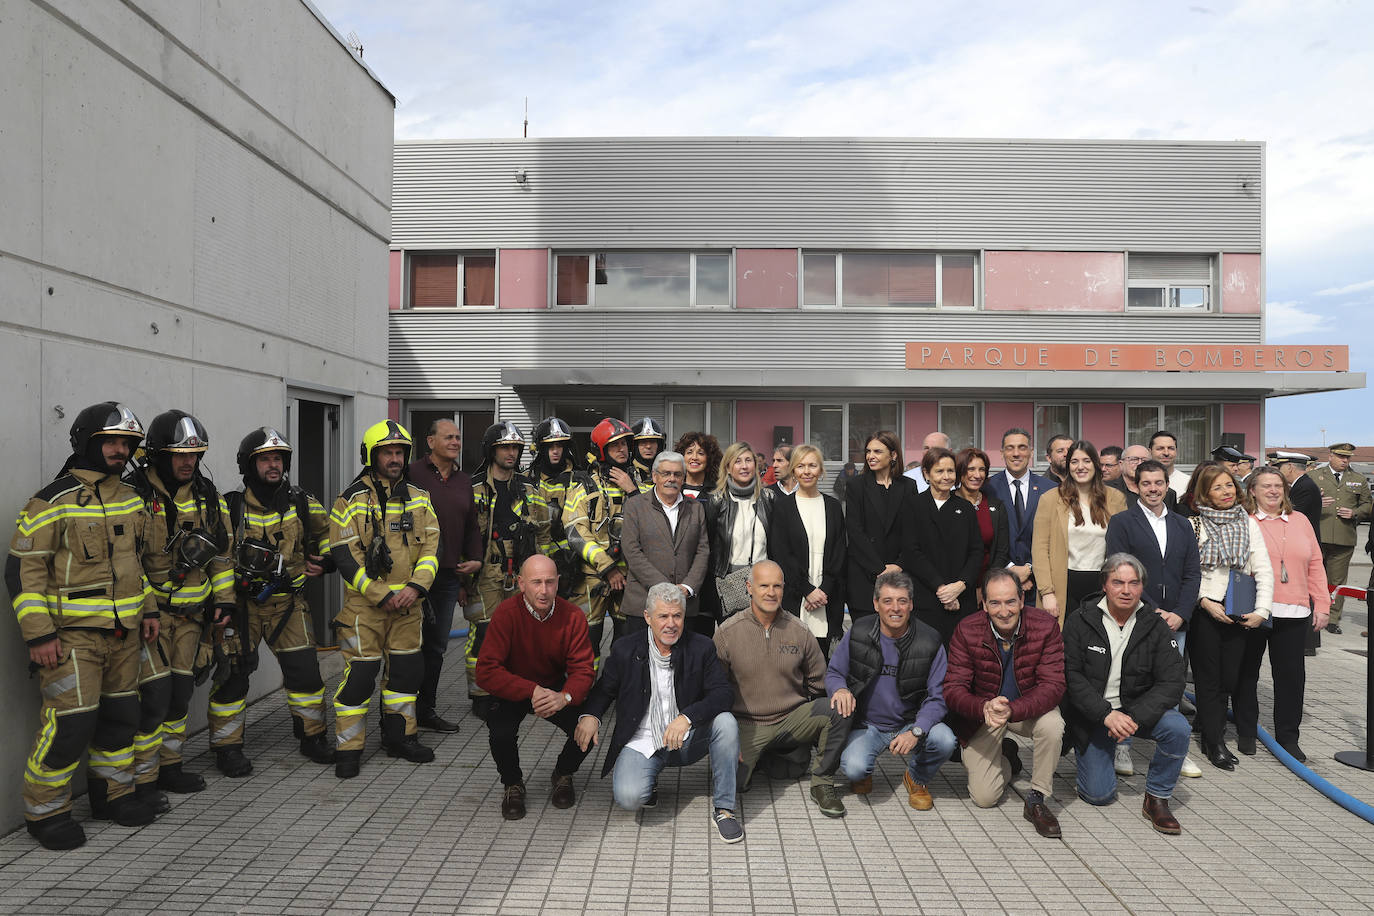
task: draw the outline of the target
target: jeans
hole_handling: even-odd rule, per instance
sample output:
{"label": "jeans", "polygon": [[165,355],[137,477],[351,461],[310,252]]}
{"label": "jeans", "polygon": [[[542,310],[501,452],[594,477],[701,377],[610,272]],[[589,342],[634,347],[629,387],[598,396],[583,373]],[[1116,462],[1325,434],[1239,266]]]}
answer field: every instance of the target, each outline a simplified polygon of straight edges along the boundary
{"label": "jeans", "polygon": [[680,750],[672,751],[662,747],[650,757],[628,747],[622,749],[616,760],[612,775],[614,800],[619,807],[636,812],[646,803],[655,788],[660,773],[666,766],[681,767],[697,762],[710,751],[714,808],[736,811],[736,765],[739,753],[738,725],[730,712],[722,712],[713,719],[709,729],[691,728]]}
{"label": "jeans", "polygon": [[[1146,778],[1146,791],[1157,798],[1169,799],[1178,780],[1183,761],[1189,748],[1191,728],[1184,716],[1175,709],[1167,710],[1150,732],[1138,731],[1137,737],[1154,740],[1157,745]],[[1105,726],[1098,726],[1091,735],[1087,747],[1076,755],[1077,771],[1077,793],[1083,800],[1095,805],[1111,804],[1117,797],[1117,779],[1114,768],[1116,741],[1109,734]]]}
{"label": "jeans", "polygon": [[[901,731],[883,731],[872,725],[856,727],[849,733],[840,762],[841,771],[849,782],[857,782],[871,775],[877,758]],[[907,758],[907,766],[914,781],[920,785],[928,785],[938,770],[951,756],[958,741],[949,727],[942,722],[936,724]]]}
{"label": "jeans", "polygon": [[420,715],[432,715],[436,709],[438,685],[459,596],[460,584],[458,576],[451,570],[439,570],[428,593],[428,602],[434,613],[435,621],[425,620],[422,625],[422,642],[421,651],[424,667],[424,672],[417,698],[417,709]]}

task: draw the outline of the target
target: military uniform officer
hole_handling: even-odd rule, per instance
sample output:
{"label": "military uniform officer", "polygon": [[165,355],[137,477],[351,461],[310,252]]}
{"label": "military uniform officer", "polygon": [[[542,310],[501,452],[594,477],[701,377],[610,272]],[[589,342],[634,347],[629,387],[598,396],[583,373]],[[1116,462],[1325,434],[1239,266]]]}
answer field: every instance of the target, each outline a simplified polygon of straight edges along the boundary
{"label": "military uniform officer", "polygon": [[[141,709],[139,731],[135,738],[135,775],[139,790],[162,810],[167,803],[154,786],[178,793],[198,792],[206,788],[202,776],[183,771],[182,749],[195,678],[209,666],[215,642],[231,620],[235,609],[234,582],[226,503],[211,481],[201,473],[201,463],[209,445],[208,434],[198,418],[176,409],[157,415],[149,425],[144,457],[128,480],[143,498],[153,519],[148,549],[143,556],[144,571],[154,590],[162,614],[158,643],[143,650],[139,677]],[[227,776],[247,776],[252,766],[241,753],[231,756],[217,753],[217,765]]]}
{"label": "military uniform officer", "polygon": [[235,547],[237,607],[236,637],[245,641],[237,646],[242,662],[212,692],[209,699],[210,742],[217,755],[235,748],[241,755],[250,673],[257,668],[258,647],[263,638],[279,662],[287,702],[301,755],[321,764],[334,763],[334,750],[325,733],[324,688],[303,591],[307,578],[320,576],[334,565],[328,557],[329,516],[319,501],[289,481],[293,448],[275,428],[261,427],[246,435],[236,452],[244,489],[226,493]]}
{"label": "military uniform officer", "polygon": [[335,622],[346,669],[334,696],[337,747],[335,776],[345,779],[357,776],[365,743],[366,715],[377,677],[386,663],[381,721],[382,742],[387,755],[418,763],[432,762],[434,752],[417,741],[416,696],[423,677],[421,642],[424,600],[436,574],[440,528],[426,492],[407,482],[405,473],[413,443],[408,431],[391,419],[367,428],[359,452],[364,468],[336,500],[330,518],[330,553],[348,587],[345,604]]}
{"label": "military uniform officer", "polygon": [[[1311,471],[1307,475],[1320,489],[1322,497],[1322,512],[1318,534],[1329,585],[1343,585],[1346,581],[1350,562],[1357,539],[1358,524],[1371,516],[1371,494],[1368,478],[1349,467],[1356,446],[1347,442],[1331,446],[1327,467]],[[1344,597],[1338,597],[1333,600],[1327,632],[1337,635],[1341,633],[1340,622]]]}
{"label": "military uniform officer", "polygon": [[639,491],[633,477],[630,451],[633,432],[627,424],[615,418],[605,418],[595,427],[591,435],[596,463],[585,479],[569,491],[562,518],[570,546],[580,559],[585,583],[588,589],[586,611],[594,656],[599,661],[605,617],[612,614],[615,637],[620,635],[625,623],[619,612],[626,581],[626,566],[619,549],[623,501]]}
{"label": "military uniform officer", "polygon": [[33,669],[37,672],[42,701],[39,730],[25,768],[22,793],[27,830],[47,849],[70,849],[84,844],[84,831],[71,817],[71,781],[83,753],[90,747],[88,788],[94,816],[132,827],[152,822],[156,812],[134,794],[133,742],[139,714],[137,688],[140,638],[155,641],[159,626],[158,612],[138,557],[147,543],[148,518],[140,496],[120,481],[120,474],[145,431],[133,413],[121,405],[108,401],[82,410],[69,433],[74,453],[57,478],[31,498],[20,515],[7,560],[5,578]]}
{"label": "military uniform officer", "polygon": [[512,422],[499,422],[487,428],[483,440],[484,461],[472,473],[475,511],[484,552],[481,569],[473,576],[464,613],[469,625],[465,656],[468,696],[475,699],[486,694],[477,686],[475,674],[477,660],[487,627],[497,606],[517,591],[516,576],[525,559],[538,552],[540,543],[549,540],[548,508],[535,481],[518,472],[525,445],[524,437]]}
{"label": "military uniform officer", "polygon": [[656,455],[667,448],[667,437],[660,423],[649,417],[644,417],[632,426],[633,436],[633,453],[632,460],[635,482],[641,492],[653,487],[652,466]]}

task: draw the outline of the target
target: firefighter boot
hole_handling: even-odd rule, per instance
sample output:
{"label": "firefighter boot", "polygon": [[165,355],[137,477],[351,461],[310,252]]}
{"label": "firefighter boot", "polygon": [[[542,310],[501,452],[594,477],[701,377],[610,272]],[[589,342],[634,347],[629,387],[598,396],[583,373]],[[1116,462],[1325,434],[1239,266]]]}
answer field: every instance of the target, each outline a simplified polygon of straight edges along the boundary
{"label": "firefighter boot", "polygon": [[381,729],[384,749],[389,757],[401,758],[413,763],[427,763],[433,761],[435,756],[432,749],[420,743],[415,735],[405,735],[405,716],[387,713],[382,716]]}

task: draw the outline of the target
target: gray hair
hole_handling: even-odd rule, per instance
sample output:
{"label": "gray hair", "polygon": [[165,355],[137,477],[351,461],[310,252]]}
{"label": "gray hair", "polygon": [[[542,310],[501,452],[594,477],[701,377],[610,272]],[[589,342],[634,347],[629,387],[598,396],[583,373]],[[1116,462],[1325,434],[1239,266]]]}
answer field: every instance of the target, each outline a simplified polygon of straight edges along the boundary
{"label": "gray hair", "polygon": [[661,582],[654,585],[647,591],[645,613],[650,612],[656,605],[660,604],[673,606],[685,612],[686,598],[679,586],[669,582]]}
{"label": "gray hair", "polygon": [[909,599],[914,597],[914,585],[912,579],[905,571],[899,571],[885,572],[876,577],[873,597],[873,601],[877,602],[880,596],[881,588],[886,587],[900,589],[906,592]]}
{"label": "gray hair", "polygon": [[1106,557],[1101,570],[1101,583],[1104,587],[1110,574],[1122,565],[1130,566],[1141,581],[1142,586],[1147,585],[1147,574],[1143,563],[1132,554],[1125,552],[1118,552]]}
{"label": "gray hair", "polygon": [[678,463],[685,471],[685,458],[681,453],[670,450],[665,450],[660,452],[656,455],[652,464],[651,471],[656,473],[660,469],[660,465],[665,462],[669,462]]}

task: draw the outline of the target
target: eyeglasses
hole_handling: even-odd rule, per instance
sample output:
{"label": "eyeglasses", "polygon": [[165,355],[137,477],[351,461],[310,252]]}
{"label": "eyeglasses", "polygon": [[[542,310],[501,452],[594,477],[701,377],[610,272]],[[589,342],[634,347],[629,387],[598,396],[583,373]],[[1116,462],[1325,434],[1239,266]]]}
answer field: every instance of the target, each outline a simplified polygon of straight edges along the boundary
{"label": "eyeglasses", "polygon": [[1141,462],[1147,459],[1141,457],[1124,457],[1120,459],[1120,463],[1131,463],[1135,464]]}
{"label": "eyeglasses", "polygon": [[674,471],[660,470],[653,472],[658,476],[672,479],[673,478],[685,478],[685,471]]}

